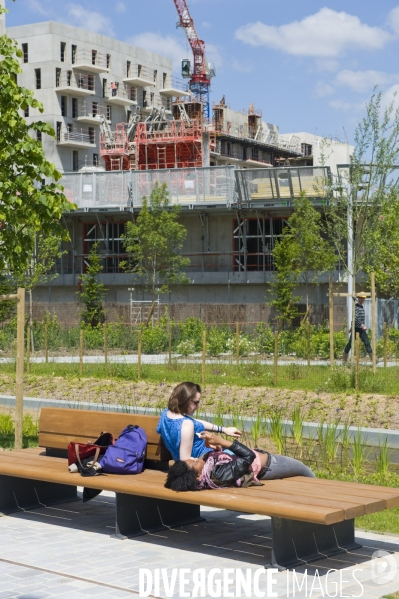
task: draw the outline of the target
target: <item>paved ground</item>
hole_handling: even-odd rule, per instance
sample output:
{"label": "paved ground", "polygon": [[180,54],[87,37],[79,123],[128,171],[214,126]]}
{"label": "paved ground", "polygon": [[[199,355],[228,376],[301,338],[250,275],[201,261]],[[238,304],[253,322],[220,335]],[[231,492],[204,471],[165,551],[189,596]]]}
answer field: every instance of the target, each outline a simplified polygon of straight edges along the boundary
{"label": "paved ground", "polygon": [[[90,503],[75,502],[51,508],[17,513],[0,518],[0,599],[37,599],[54,598],[73,599],[138,597],[140,571],[149,570],[155,578],[157,569],[165,569],[166,585],[171,583],[176,568],[186,568],[187,585],[179,591],[178,577],[176,587],[169,594],[161,579],[158,591],[154,586],[141,596],[178,598],[195,596],[206,597],[295,597],[299,599],[307,597],[361,597],[365,599],[376,599],[399,589],[399,574],[389,573],[399,565],[399,538],[359,532],[356,539],[363,545],[362,549],[330,559],[324,559],[307,566],[307,576],[305,567],[296,570],[295,574],[299,583],[303,581],[302,591],[294,590],[294,575],[292,571],[272,573],[274,584],[267,591],[267,574],[263,567],[270,559],[270,519],[210,508],[203,509],[206,522],[176,530],[168,530],[123,541],[111,538],[113,530],[114,498],[111,493],[103,493]],[[260,592],[254,589],[236,594],[235,581],[245,576],[253,583],[258,571]],[[216,586],[223,573],[235,583],[225,588]],[[203,591],[199,585],[197,595],[192,594],[195,576],[204,581]],[[376,560],[371,557],[376,550],[387,551],[387,556]],[[381,575],[393,580],[382,585]],[[213,568],[214,584],[209,587],[207,583],[212,576]],[[327,574],[329,569],[336,569],[333,573]]]}

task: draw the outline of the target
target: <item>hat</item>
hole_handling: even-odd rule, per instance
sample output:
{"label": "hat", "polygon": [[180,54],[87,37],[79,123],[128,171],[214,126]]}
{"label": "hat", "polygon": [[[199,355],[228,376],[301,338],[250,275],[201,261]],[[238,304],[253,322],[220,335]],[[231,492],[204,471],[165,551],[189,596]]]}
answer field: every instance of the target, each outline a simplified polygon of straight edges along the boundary
{"label": "hat", "polygon": [[357,298],[362,298],[366,299],[368,297],[366,293],[364,292],[360,292],[356,293],[356,295]]}

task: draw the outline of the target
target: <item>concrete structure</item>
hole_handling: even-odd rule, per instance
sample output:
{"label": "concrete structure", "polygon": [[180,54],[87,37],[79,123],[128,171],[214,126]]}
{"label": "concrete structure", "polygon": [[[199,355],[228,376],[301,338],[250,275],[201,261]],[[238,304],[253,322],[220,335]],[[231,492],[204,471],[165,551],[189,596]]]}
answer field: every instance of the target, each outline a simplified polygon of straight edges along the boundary
{"label": "concrete structure", "polygon": [[328,165],[334,174],[337,172],[337,165],[350,164],[350,158],[353,153],[354,149],[347,141],[343,142],[336,138],[328,138],[305,132],[300,132],[296,133],[281,134],[281,138],[289,140],[294,136],[299,142],[302,156],[290,158],[289,162],[291,166],[319,166]]}
{"label": "concrete structure", "polygon": [[99,140],[100,119],[95,116],[102,114],[112,126],[129,120],[129,114],[137,104],[146,113],[154,106],[164,106],[171,115],[172,94],[179,94],[172,78],[172,60],[106,36],[56,22],[45,22],[8,28],[7,33],[18,42],[23,51],[22,66],[23,71],[19,78],[19,84],[35,91],[35,97],[44,104],[44,114],[32,109],[25,113],[28,122],[41,119],[52,124],[57,135],[57,142],[45,134],[42,141],[47,157],[60,171],[76,171],[85,166],[96,166],[100,165]]}

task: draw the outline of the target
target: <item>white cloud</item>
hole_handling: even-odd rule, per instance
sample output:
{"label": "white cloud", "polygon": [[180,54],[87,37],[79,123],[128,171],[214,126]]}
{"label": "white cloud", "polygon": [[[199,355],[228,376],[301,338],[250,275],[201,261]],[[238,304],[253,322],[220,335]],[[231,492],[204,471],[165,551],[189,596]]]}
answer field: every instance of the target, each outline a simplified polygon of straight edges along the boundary
{"label": "white cloud", "polygon": [[320,97],[324,97],[335,94],[335,87],[323,81],[318,81],[315,86],[315,91],[317,96]]}
{"label": "white cloud", "polygon": [[371,91],[374,86],[382,86],[399,81],[399,75],[395,75],[373,70],[358,71],[348,70],[341,70],[336,76],[334,82],[335,86],[345,86],[357,92],[362,92]]}
{"label": "white cloud", "polygon": [[201,23],[202,27],[207,28],[212,28],[213,26],[212,24],[206,21],[204,21]]}
{"label": "white cloud", "polygon": [[395,34],[399,35],[399,6],[396,6],[390,13],[388,19],[388,23],[391,28],[394,32]]}
{"label": "white cloud", "polygon": [[[192,53],[190,48],[182,44],[175,38],[171,36],[165,36],[152,32],[146,32],[134,36],[128,39],[127,42],[140,48],[171,58],[173,63],[173,67],[175,71],[180,71],[181,59],[188,58],[192,59]],[[206,44],[206,55],[207,59],[213,66],[217,67],[221,66],[222,62],[221,56],[217,47],[211,44]]]}
{"label": "white cloud", "polygon": [[251,73],[253,70],[253,65],[249,63],[239,61],[235,59],[232,59],[232,65],[233,69],[239,72],[246,73]]}
{"label": "white cloud", "polygon": [[333,72],[337,71],[339,68],[339,61],[334,59],[318,59],[316,62],[316,67],[318,71],[322,71]]}
{"label": "white cloud", "polygon": [[359,103],[347,102],[339,100],[333,100],[329,102],[329,106],[337,110],[345,112],[359,112],[363,110],[365,106],[365,102]]}
{"label": "white cloud", "polygon": [[103,33],[109,36],[115,36],[110,19],[95,11],[88,10],[77,4],[67,4],[67,11],[69,20],[72,24],[97,33]]}
{"label": "white cloud", "polygon": [[382,109],[386,109],[392,102],[394,109],[399,109],[399,84],[395,84],[388,89],[383,93],[381,101],[381,105]]}
{"label": "white cloud", "polygon": [[52,9],[48,6],[46,6],[46,2],[42,0],[28,0],[27,4],[30,11],[44,16],[47,17],[51,16],[52,12]]}
{"label": "white cloud", "polygon": [[189,58],[191,55],[191,51],[188,52],[185,47],[181,44],[172,36],[165,36],[152,32],[146,32],[134,36],[128,39],[127,42],[138,47],[167,57],[172,59],[174,70],[180,70],[180,63],[183,58]]}
{"label": "white cloud", "polygon": [[285,25],[275,26],[266,25],[262,22],[250,23],[238,29],[235,34],[236,38],[248,44],[255,46],[266,46],[289,54],[301,56],[328,57],[334,58],[344,54],[348,50],[352,48],[373,50],[382,48],[393,36],[382,28],[370,26],[361,22],[358,17],[344,12],[340,12],[324,7],[316,13],[301,20],[292,22]]}
{"label": "white cloud", "polygon": [[120,13],[124,13],[127,10],[125,5],[123,2],[119,1],[120,2],[117,2],[115,7],[115,11],[120,14]]}

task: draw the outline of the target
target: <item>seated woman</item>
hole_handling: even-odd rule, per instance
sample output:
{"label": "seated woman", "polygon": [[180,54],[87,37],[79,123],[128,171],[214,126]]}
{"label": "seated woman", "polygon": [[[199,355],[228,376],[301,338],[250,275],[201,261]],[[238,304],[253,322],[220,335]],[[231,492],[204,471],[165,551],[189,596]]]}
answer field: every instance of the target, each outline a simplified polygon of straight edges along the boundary
{"label": "seated woman", "polygon": [[201,397],[201,387],[197,384],[190,382],[183,382],[173,390],[168,403],[168,408],[162,412],[156,431],[161,435],[166,446],[172,455],[174,460],[185,460],[191,457],[198,457],[207,452],[212,451],[212,448],[205,445],[205,440],[197,435],[204,431],[213,431],[237,437],[241,435],[240,431],[234,427],[222,427],[209,422],[193,418],[193,415],[199,405]]}
{"label": "seated woman", "polygon": [[[270,480],[295,476],[315,477],[313,473],[306,465],[295,459],[285,456],[260,453],[245,446],[237,440],[229,441],[212,433],[205,432],[200,435],[208,448],[212,446],[216,450],[205,454],[199,458],[192,458],[177,461],[170,469],[167,476],[165,487],[177,491],[192,491],[204,489],[216,489],[229,486],[244,487],[260,484],[259,480]],[[226,454],[222,449],[229,449],[233,455]]]}

